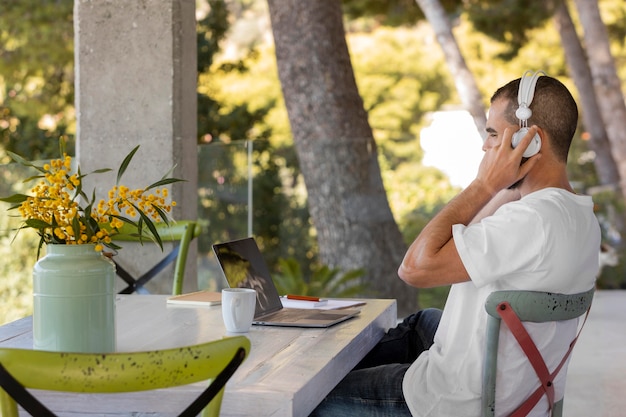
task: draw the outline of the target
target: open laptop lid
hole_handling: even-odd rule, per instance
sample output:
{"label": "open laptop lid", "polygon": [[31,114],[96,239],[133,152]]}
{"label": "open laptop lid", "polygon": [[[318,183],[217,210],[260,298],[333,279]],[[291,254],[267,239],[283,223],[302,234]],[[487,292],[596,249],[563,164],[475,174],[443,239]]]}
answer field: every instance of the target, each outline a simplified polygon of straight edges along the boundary
{"label": "open laptop lid", "polygon": [[257,302],[255,310],[255,318],[282,309],[282,304],[266,263],[253,237],[249,237],[237,240],[213,245],[213,249],[227,281],[231,288],[251,288],[257,290]]}

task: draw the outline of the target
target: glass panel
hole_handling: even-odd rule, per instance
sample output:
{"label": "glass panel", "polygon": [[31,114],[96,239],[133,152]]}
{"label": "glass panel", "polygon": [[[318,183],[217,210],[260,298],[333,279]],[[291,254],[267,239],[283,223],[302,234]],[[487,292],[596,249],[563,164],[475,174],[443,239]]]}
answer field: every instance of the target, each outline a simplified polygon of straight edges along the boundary
{"label": "glass panel", "polygon": [[217,143],[198,145],[198,217],[205,231],[198,239],[198,288],[217,290],[227,286],[212,251],[212,244],[246,237],[252,234],[252,177],[251,173],[252,159],[252,141],[234,141],[229,144]]}

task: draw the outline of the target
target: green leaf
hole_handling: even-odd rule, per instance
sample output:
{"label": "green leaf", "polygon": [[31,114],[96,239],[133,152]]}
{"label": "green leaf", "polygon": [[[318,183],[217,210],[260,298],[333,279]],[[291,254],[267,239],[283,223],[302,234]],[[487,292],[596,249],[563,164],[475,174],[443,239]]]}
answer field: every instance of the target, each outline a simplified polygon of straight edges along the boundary
{"label": "green leaf", "polygon": [[137,145],[125,158],[120,167],[118,171],[116,183],[116,185],[119,185],[121,178],[126,170],[136,152],[139,149],[140,145]]}
{"label": "green leaf", "polygon": [[163,175],[161,179],[165,179],[169,177],[173,173],[175,168],[177,165],[175,164],[170,170]]}
{"label": "green leaf", "polygon": [[19,204],[27,200],[29,197],[28,195],[20,194],[14,194],[14,195],[7,197],[0,198],[0,202],[1,201],[13,204]]}
{"label": "green leaf", "polygon": [[145,188],[146,191],[151,189],[154,188],[174,183],[179,182],[185,182],[186,180],[175,178],[166,178],[158,181],[152,184]]}
{"label": "green leaf", "polygon": [[39,229],[43,229],[48,227],[52,227],[54,226],[42,220],[38,219],[28,219],[24,221],[28,228],[29,227]]}
{"label": "green leaf", "polygon": [[[88,200],[84,194],[82,190],[83,190],[83,183],[81,175],[80,167],[77,168],[77,173],[78,177],[80,180],[75,192],[74,198],[71,200],[74,200],[77,196],[82,195],[87,200]],[[93,197],[94,199],[95,197],[95,190],[94,188]],[[92,201],[93,203],[93,198]]]}
{"label": "green leaf", "polygon": [[32,176],[27,178],[22,181],[22,183],[27,183],[31,181],[44,178],[44,175],[35,175],[37,176]]}
{"label": "green leaf", "polygon": [[[105,173],[113,170],[109,168],[102,168],[100,169],[99,169],[92,171],[88,174],[84,175],[83,177],[88,175],[91,174],[96,174]],[[82,177],[81,178],[82,180]]]}
{"label": "green leaf", "polygon": [[96,232],[100,230],[100,226],[97,221],[97,220],[90,216],[88,218],[87,216],[87,221],[86,223],[87,227],[95,233]]}
{"label": "green leaf", "polygon": [[140,215],[141,220],[143,220],[153,236],[155,241],[159,246],[163,251],[163,245],[162,240],[154,224],[150,218],[142,211],[138,209],[137,210]]}
{"label": "green leaf", "polygon": [[59,140],[59,151],[61,156],[65,155],[66,153],[66,142],[63,137],[60,137]]}
{"label": "green leaf", "polygon": [[14,153],[10,151],[6,151],[6,152],[13,160],[22,165],[32,167],[36,169],[41,172],[45,172],[45,171],[42,166],[38,166],[20,156],[20,155]]}
{"label": "green leaf", "polygon": [[169,219],[167,213],[160,207],[156,205],[153,204],[151,205],[159,215],[161,219],[165,222],[165,224],[169,225]]}
{"label": "green leaf", "polygon": [[139,229],[139,224],[136,222],[132,220],[125,217],[118,215],[114,215],[112,214],[109,216],[120,220],[125,223],[130,225],[134,229]]}
{"label": "green leaf", "polygon": [[113,242],[109,242],[111,243],[103,243],[104,245],[105,246],[111,249],[116,252],[123,248],[122,247],[118,245]]}
{"label": "green leaf", "polygon": [[44,237],[42,234],[38,244],[37,257],[38,260],[40,258],[41,250],[43,246],[45,243]]}
{"label": "green leaf", "polygon": [[72,220],[72,226],[74,233],[74,237],[77,242],[80,238],[81,231],[80,229],[80,225],[79,216],[75,216]]}

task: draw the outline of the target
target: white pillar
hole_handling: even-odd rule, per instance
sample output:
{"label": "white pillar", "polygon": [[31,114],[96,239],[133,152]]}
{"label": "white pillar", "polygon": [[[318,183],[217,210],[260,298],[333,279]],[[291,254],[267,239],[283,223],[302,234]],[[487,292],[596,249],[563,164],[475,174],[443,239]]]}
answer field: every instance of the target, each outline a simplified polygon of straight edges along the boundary
{"label": "white pillar", "polygon": [[[159,179],[175,165],[174,176],[188,181],[170,186],[172,197],[178,204],[174,211],[174,219],[195,219],[197,215],[197,150],[196,95],[197,73],[195,10],[195,0],[75,0],[74,16],[75,34],[75,81],[77,121],[77,159],[84,173],[101,168],[112,168],[114,172],[87,177],[85,190],[89,195],[94,187],[98,196],[106,197],[106,192],[114,184],[117,169],[125,156],[137,145],[141,145],[121,183],[132,188],[143,187]],[[161,255],[159,248],[151,243],[139,248],[126,247],[121,251],[120,260],[130,264],[129,269],[143,271]],[[194,244],[189,256],[185,284],[186,291],[197,287],[196,248]],[[171,270],[150,287],[151,292],[169,293],[171,289]]]}

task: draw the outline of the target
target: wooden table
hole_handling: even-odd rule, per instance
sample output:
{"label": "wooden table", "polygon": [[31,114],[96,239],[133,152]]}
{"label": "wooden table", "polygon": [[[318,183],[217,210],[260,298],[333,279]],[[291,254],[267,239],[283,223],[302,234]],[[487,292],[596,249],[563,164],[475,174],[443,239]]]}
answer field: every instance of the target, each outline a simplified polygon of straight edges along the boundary
{"label": "wooden table", "polygon": [[[357,317],[327,329],[307,329],[261,326],[254,326],[246,335],[251,341],[251,354],[227,384],[222,407],[222,416],[307,416],[325,396],[363,357],[377,342],[388,328],[395,326],[397,316],[395,300],[371,300],[361,307],[361,313]],[[227,334],[221,320],[221,307],[176,307],[166,305],[166,295],[130,295],[118,297],[116,305],[117,313],[117,351],[150,350],[188,345],[218,339]],[[117,416],[124,415],[145,416],[164,416],[177,415],[207,385],[203,383],[169,389],[127,394],[76,394],[37,392],[37,397],[61,416]],[[32,320],[28,317],[0,327],[0,346],[32,348]]]}

